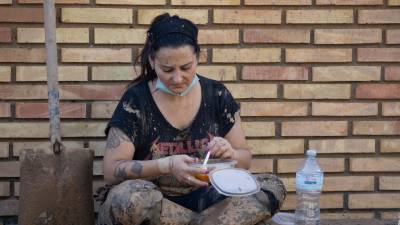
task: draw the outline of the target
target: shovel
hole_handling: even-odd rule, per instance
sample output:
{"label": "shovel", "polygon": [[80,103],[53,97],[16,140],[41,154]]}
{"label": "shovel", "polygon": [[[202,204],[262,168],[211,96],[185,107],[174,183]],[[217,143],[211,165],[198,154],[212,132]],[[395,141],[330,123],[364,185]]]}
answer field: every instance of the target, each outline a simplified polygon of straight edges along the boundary
{"label": "shovel", "polygon": [[46,62],[47,68],[47,76],[50,126],[50,144],[49,148],[26,149],[21,152],[20,161],[20,176],[19,225],[90,225],[94,224],[94,207],[92,193],[93,150],[82,148],[67,148],[61,143],[60,128],[59,100],[57,65],[56,25],[54,0],[44,0],[44,18],[47,58]]}

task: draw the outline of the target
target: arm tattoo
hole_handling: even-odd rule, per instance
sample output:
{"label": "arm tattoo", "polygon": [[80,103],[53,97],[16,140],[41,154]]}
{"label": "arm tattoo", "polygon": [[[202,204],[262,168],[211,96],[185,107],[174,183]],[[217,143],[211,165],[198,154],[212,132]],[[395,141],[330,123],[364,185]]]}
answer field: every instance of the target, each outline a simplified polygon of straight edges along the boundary
{"label": "arm tattoo", "polygon": [[129,161],[125,160],[120,162],[116,165],[115,171],[115,175],[118,179],[123,180],[127,178],[128,178],[128,176],[125,170],[126,167],[122,165],[126,162],[127,162]]}
{"label": "arm tattoo", "polygon": [[109,132],[106,145],[106,149],[114,149],[118,147],[122,142],[129,142],[130,140],[120,129],[113,127],[112,127]]}
{"label": "arm tattoo", "polygon": [[142,171],[143,166],[142,165],[141,163],[137,161],[133,161],[132,165],[131,166],[131,172],[135,175],[140,176]]}
{"label": "arm tattoo", "polygon": [[[126,161],[122,161],[118,164],[117,165],[115,171],[115,175],[118,179],[123,180],[127,179],[132,178],[140,177],[142,170],[143,166],[140,162],[136,161],[132,161],[124,160]],[[130,169],[131,170],[127,171],[132,173],[132,175],[129,175],[126,170],[127,167],[126,162],[131,163]]]}

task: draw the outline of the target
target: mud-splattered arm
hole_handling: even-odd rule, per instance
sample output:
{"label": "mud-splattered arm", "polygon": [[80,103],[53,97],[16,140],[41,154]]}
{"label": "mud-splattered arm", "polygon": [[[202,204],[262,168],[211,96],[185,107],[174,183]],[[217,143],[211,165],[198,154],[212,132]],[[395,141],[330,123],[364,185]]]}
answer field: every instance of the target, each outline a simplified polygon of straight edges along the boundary
{"label": "mud-splattered arm", "polygon": [[161,175],[158,169],[156,160],[147,160],[143,161],[137,160],[132,160],[135,150],[135,148],[131,141],[129,137],[119,129],[115,127],[111,127],[107,138],[106,149],[105,154],[103,160],[104,178],[106,183],[111,184],[115,184],[123,181],[129,179],[147,178]]}

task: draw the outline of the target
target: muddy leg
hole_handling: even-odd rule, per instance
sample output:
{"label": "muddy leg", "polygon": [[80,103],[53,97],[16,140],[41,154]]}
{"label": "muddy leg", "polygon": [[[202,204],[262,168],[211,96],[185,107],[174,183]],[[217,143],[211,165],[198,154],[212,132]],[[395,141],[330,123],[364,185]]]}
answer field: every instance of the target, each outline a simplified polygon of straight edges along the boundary
{"label": "muddy leg", "polygon": [[113,187],[110,191],[104,203],[100,206],[97,224],[100,225],[138,225],[145,221],[149,221],[149,224],[160,224],[160,218],[162,195],[156,188],[154,184],[148,181],[140,180],[127,180]]}
{"label": "muddy leg", "polygon": [[165,198],[162,200],[162,204],[161,223],[159,224],[166,225],[188,225],[193,218],[195,217],[196,213],[195,213],[191,210],[177,204]]}
{"label": "muddy leg", "polygon": [[230,224],[243,225],[252,225],[269,218],[279,210],[286,196],[286,191],[284,185],[278,177],[270,174],[260,174],[255,176],[260,183],[262,191],[254,195],[242,197],[234,197],[226,199],[214,205],[202,212],[197,221],[193,220],[191,224],[214,225],[212,224],[226,225]]}
{"label": "muddy leg", "polygon": [[192,221],[192,224],[200,225],[228,225],[232,224],[239,225],[252,225],[266,217],[270,215],[268,210],[258,201],[255,196],[247,196],[245,197],[234,197],[226,199],[210,207],[201,213],[200,218],[196,221]]}

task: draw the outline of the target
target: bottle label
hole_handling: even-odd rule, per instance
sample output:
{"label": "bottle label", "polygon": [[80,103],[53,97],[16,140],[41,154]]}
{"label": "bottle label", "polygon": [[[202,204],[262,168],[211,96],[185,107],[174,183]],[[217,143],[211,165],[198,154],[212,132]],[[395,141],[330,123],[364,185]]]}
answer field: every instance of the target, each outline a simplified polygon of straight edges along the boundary
{"label": "bottle label", "polygon": [[318,173],[312,174],[305,174],[297,173],[296,176],[296,188],[306,190],[318,190],[318,191],[322,190],[323,178],[323,174]]}

